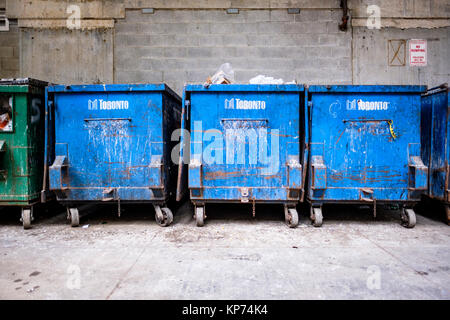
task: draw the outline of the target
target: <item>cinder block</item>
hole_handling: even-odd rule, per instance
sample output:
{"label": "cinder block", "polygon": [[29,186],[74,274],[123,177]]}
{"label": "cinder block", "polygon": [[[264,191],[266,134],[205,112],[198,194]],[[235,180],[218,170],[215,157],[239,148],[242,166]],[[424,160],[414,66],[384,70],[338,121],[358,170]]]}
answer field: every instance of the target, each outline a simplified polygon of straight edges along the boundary
{"label": "cinder block", "polygon": [[[242,46],[240,47],[235,47],[236,57],[255,57],[259,56],[260,49],[263,47],[257,46]],[[231,49],[234,47],[231,47],[227,49]]]}
{"label": "cinder block", "polygon": [[139,24],[136,24],[124,22],[117,22],[115,25],[115,33],[118,34],[133,34],[140,33],[140,28]]}
{"label": "cinder block", "polygon": [[19,34],[15,32],[0,32],[0,46],[12,46],[10,47],[18,46],[19,42]]}
{"label": "cinder block", "polygon": [[[289,15],[285,9],[278,10],[241,10],[239,14],[232,15],[226,14],[225,10],[155,10],[155,14],[142,16],[140,12],[127,14],[127,19],[119,23],[131,24],[129,28],[118,23],[119,30],[116,34],[116,48],[115,53],[116,81],[121,80],[131,82],[131,76],[136,77],[136,81],[143,82],[151,77],[164,81],[181,92],[183,85],[188,82],[203,83],[223,62],[230,62],[235,70],[237,82],[247,83],[249,79],[259,74],[264,74],[289,81],[295,79],[316,81],[327,80],[331,74],[338,81],[351,81],[351,72],[348,76],[345,71],[350,63],[351,45],[351,32],[328,34],[328,30],[333,23],[337,28],[338,21],[331,21],[332,10],[316,10],[307,12],[308,18],[304,20],[298,18],[298,14]],[[306,14],[303,9],[300,14]]]}
{"label": "cinder block", "polygon": [[185,57],[187,53],[187,48],[185,47],[167,47],[163,48],[160,49],[163,49],[163,53],[164,57],[170,58],[175,57]]}
{"label": "cinder block", "polygon": [[[233,26],[232,24],[224,23],[211,23],[210,26],[210,33],[213,34],[228,34],[230,33]],[[237,24],[240,25],[242,24]]]}
{"label": "cinder block", "polygon": [[245,22],[256,22],[271,21],[270,18],[270,10],[247,10],[243,11],[238,15],[233,16],[237,16],[241,15],[244,19]]}
{"label": "cinder block", "polygon": [[331,20],[331,10],[327,9],[328,10],[312,10],[308,9],[306,10],[302,10],[299,15],[298,13],[295,17],[295,21],[302,22],[316,22],[320,21],[322,22]]}
{"label": "cinder block", "polygon": [[218,47],[211,47],[211,52],[213,57],[217,59],[227,59],[236,57],[247,56],[241,52],[242,49],[250,48],[252,47],[225,47],[222,46]]}
{"label": "cinder block", "polygon": [[211,24],[209,23],[187,23],[186,26],[186,33],[189,34],[207,34],[211,33],[210,27],[211,29]]}
{"label": "cinder block", "polygon": [[151,42],[152,37],[148,35],[127,35],[125,38],[128,46],[141,46],[147,44]]}
{"label": "cinder block", "polygon": [[339,40],[335,37],[337,36],[331,35],[322,34],[318,36],[318,43],[319,45],[323,45],[332,46],[337,44],[337,40]]}
{"label": "cinder block", "polygon": [[344,32],[339,29],[340,20],[335,20],[337,21],[333,21],[325,22],[326,26],[326,33],[329,34],[338,34]]}
{"label": "cinder block", "polygon": [[162,34],[185,34],[187,33],[188,25],[187,23],[162,23],[157,26],[161,27]]}
{"label": "cinder block", "polygon": [[13,47],[9,47],[4,46],[0,47],[0,58],[12,58],[14,56],[14,52]]}
{"label": "cinder block", "polygon": [[270,10],[269,15],[269,20],[272,21],[276,21],[293,22],[298,14],[289,14],[286,9],[273,9],[275,10]]}
{"label": "cinder block", "polygon": [[328,58],[332,57],[332,48],[334,47],[308,47],[310,48],[306,48],[306,56],[308,59],[321,58]]}
{"label": "cinder block", "polygon": [[198,35],[196,39],[199,46],[214,47],[218,46],[222,47],[223,45],[223,43],[222,38],[220,34],[212,34],[210,35]]}
{"label": "cinder block", "polygon": [[247,35],[247,44],[250,46],[270,46],[273,40],[277,38],[272,35],[261,35],[257,34],[253,35],[254,34],[250,35]]}
{"label": "cinder block", "polygon": [[159,83],[163,81],[162,72],[158,71],[150,71],[134,70],[130,70],[116,69],[116,77],[115,82],[118,83]]}
{"label": "cinder block", "polygon": [[285,22],[273,22],[267,21],[265,22],[259,22],[258,25],[258,33],[261,34],[274,34],[279,35],[284,33],[286,24]]}
{"label": "cinder block", "polygon": [[332,47],[332,57],[339,58],[351,58],[351,47],[349,46],[347,47]]}
{"label": "cinder block", "polygon": [[212,49],[208,47],[191,47],[187,49],[187,56],[197,58],[207,58],[212,57]]}
{"label": "cinder block", "polygon": [[246,35],[234,34],[232,35],[223,35],[222,38],[223,46],[247,46],[248,44],[247,37]]}
{"label": "cinder block", "polygon": [[[250,22],[246,23],[235,23],[228,26],[231,27],[231,31],[232,33],[245,34],[257,34],[258,32],[258,23],[253,22]],[[227,30],[230,30],[228,27]]]}
{"label": "cinder block", "polygon": [[208,77],[208,76],[212,75],[212,72],[211,71],[209,72],[206,70],[199,71],[195,70],[189,70],[187,71],[186,72],[186,81],[188,82],[201,83],[205,81]]}
{"label": "cinder block", "polygon": [[15,58],[2,58],[1,60],[1,64],[2,70],[13,71],[19,71],[19,59]]}
{"label": "cinder block", "polygon": [[210,22],[217,23],[224,23],[229,21],[229,18],[225,10],[194,10],[193,13],[193,21],[207,23],[205,22],[212,23]]}

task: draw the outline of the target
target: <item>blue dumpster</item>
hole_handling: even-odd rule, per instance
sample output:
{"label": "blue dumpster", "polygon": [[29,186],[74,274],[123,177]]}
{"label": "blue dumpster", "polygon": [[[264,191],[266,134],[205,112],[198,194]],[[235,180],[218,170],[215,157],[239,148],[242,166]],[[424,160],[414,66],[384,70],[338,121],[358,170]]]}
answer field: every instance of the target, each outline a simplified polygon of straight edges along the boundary
{"label": "blue dumpster", "polygon": [[426,166],[429,166],[429,175],[427,195],[444,203],[446,209],[447,223],[450,223],[450,202],[449,179],[450,170],[449,166],[450,162],[450,115],[449,92],[448,85],[446,84],[428,90],[422,97],[421,141],[422,151],[422,158]]}
{"label": "blue dumpster", "polygon": [[255,203],[271,203],[283,205],[286,223],[291,227],[297,226],[299,220],[295,205],[303,198],[305,173],[303,169],[304,159],[305,110],[304,105],[304,87],[299,85],[234,85],[212,85],[207,88],[200,85],[187,85],[184,90],[182,119],[181,150],[177,200],[181,200],[185,192],[189,191],[189,196],[195,207],[195,217],[197,226],[203,226],[206,216],[205,207],[206,203],[249,203],[255,216]]}
{"label": "blue dumpster", "polygon": [[177,163],[172,162],[170,156],[173,145],[170,138],[172,131],[180,127],[181,113],[181,98],[164,84],[156,85],[142,84],[144,85],[97,85],[49,86],[47,90],[47,102],[55,117],[55,141],[54,148],[55,160],[49,169],[50,177],[50,189],[56,193],[58,201],[66,205],[72,226],[79,226],[78,204],[89,202],[108,202],[117,204],[120,216],[120,205],[127,203],[152,203],[156,212],[156,221],[162,226],[168,226],[173,220],[173,215],[166,205],[168,201],[176,191]]}
{"label": "blue dumpster", "polygon": [[311,206],[310,216],[315,226],[322,226],[322,204],[327,203],[349,203],[373,205],[373,212],[376,217],[376,204],[385,203],[400,204],[402,208],[402,222],[405,227],[415,227],[415,216],[412,206],[419,200],[422,193],[426,190],[428,170],[421,159],[420,150],[420,103],[421,95],[427,88],[423,86],[349,86],[311,86],[308,90],[308,110],[310,122],[310,131],[308,145],[309,150],[307,199]]}

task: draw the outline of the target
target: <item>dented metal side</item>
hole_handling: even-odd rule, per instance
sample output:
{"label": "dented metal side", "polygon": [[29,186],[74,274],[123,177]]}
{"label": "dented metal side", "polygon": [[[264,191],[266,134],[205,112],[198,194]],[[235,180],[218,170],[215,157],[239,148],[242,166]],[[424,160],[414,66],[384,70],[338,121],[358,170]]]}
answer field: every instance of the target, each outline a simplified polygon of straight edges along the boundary
{"label": "dented metal side", "polygon": [[429,167],[429,171],[427,195],[449,204],[450,203],[449,184],[449,166],[450,134],[449,125],[450,117],[449,92],[448,85],[445,84],[435,88],[430,89],[427,93],[422,96],[422,112],[421,127],[422,149],[421,156],[425,165]]}
{"label": "dented metal side", "polygon": [[69,203],[80,201],[112,201],[166,203],[175,191],[177,165],[171,161],[171,152],[173,145],[171,141],[171,133],[180,126],[181,111],[180,107],[181,99],[165,85],[78,85],[76,86],[49,86],[48,91],[48,107],[53,110],[55,118],[55,161],[50,167],[50,189],[54,190],[59,201]]}
{"label": "dented metal side", "polygon": [[308,142],[309,153],[308,184],[307,199],[314,205],[329,202],[417,202],[427,187],[428,169],[420,157],[420,94],[427,88],[420,86],[311,86],[308,90],[308,109],[310,121],[310,134]]}
{"label": "dented metal side", "polygon": [[205,202],[258,202],[295,204],[302,199],[306,175],[304,171],[304,140],[305,134],[304,87],[299,85],[212,85],[207,88],[200,85],[187,85],[184,92],[183,115],[183,127],[187,130],[182,134],[181,153],[179,178],[178,201],[188,190],[190,198],[194,203],[201,204]]}
{"label": "dented metal side", "polygon": [[18,80],[0,80],[0,87],[0,202],[1,206],[17,205],[22,206],[28,206],[40,201],[40,195],[44,173],[44,114],[44,87],[46,83],[31,79],[20,79]]}

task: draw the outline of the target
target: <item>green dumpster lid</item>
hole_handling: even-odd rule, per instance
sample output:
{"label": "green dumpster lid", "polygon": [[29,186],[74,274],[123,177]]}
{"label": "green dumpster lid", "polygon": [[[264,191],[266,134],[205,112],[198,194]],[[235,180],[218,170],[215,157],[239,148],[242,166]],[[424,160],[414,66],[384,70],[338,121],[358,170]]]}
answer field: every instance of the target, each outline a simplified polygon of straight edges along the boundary
{"label": "green dumpster lid", "polygon": [[48,82],[43,81],[31,78],[21,78],[17,79],[0,79],[0,92],[22,93],[43,94],[46,86],[48,85]]}
{"label": "green dumpster lid", "polygon": [[16,78],[13,78],[9,79],[0,79],[0,85],[29,85],[33,86],[46,87],[48,84],[48,82],[31,78],[20,78],[14,79]]}

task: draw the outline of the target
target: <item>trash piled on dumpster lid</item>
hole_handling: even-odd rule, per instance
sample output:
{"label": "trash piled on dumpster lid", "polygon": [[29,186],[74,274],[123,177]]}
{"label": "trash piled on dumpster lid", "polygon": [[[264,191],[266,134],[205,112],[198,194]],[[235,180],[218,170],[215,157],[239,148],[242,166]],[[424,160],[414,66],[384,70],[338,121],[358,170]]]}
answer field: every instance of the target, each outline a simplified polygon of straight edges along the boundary
{"label": "trash piled on dumpster lid", "polygon": [[[235,74],[233,69],[230,63],[223,63],[217,71],[213,76],[207,78],[206,82],[204,83],[204,87],[207,88],[212,84],[231,84],[235,83]],[[296,80],[289,82],[284,82],[283,78],[275,79],[274,77],[263,75],[257,75],[249,80],[249,84],[273,84],[277,85],[286,84],[297,84]]]}

